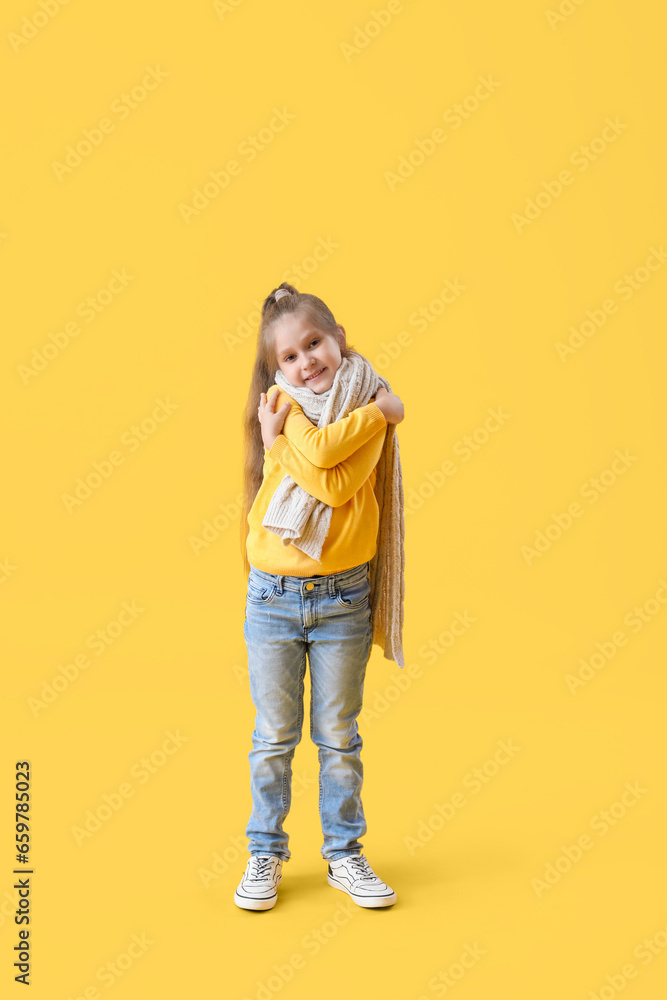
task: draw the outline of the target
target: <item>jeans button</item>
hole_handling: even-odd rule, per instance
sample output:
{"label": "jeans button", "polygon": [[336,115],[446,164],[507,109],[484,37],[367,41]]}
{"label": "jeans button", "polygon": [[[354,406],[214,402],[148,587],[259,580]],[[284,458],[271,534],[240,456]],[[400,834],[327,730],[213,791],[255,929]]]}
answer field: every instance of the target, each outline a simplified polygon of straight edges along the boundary
{"label": "jeans button", "polygon": [[310,591],[310,590],[314,589],[314,585],[315,586],[312,582],[310,582],[306,584],[306,590]]}

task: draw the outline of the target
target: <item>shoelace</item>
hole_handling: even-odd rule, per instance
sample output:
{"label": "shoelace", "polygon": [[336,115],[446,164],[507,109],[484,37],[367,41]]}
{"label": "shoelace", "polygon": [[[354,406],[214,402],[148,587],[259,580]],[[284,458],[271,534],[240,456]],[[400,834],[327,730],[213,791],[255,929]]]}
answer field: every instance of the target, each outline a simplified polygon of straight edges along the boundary
{"label": "shoelace", "polygon": [[357,877],[364,878],[375,880],[379,879],[372,870],[366,857],[362,855],[352,856],[345,859],[347,861],[351,864],[356,871]]}
{"label": "shoelace", "polygon": [[253,861],[247,877],[248,880],[259,881],[267,877],[274,862],[272,858],[253,855],[252,857]]}

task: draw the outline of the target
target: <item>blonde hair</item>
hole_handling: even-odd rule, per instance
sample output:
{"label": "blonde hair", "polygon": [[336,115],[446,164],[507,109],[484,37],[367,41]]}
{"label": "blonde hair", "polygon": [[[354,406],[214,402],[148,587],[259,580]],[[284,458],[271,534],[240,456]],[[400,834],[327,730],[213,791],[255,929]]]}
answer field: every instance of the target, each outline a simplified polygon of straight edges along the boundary
{"label": "blonde hair", "polygon": [[[246,549],[246,545],[249,529],[247,518],[262,482],[264,461],[264,446],[257,411],[261,392],[266,393],[275,382],[275,371],[279,367],[276,356],[274,324],[290,313],[298,313],[310,320],[317,329],[334,337],[338,344],[342,357],[346,357],[354,348],[346,343],[345,335],[340,329],[331,311],[319,297],[308,293],[299,293],[294,286],[284,282],[268,295],[263,304],[255,358],[247,401],[242,419],[244,464],[243,471],[243,502],[241,516],[241,548],[246,578],[250,570]],[[280,296],[276,302],[275,296],[279,289],[286,289],[290,294]]]}

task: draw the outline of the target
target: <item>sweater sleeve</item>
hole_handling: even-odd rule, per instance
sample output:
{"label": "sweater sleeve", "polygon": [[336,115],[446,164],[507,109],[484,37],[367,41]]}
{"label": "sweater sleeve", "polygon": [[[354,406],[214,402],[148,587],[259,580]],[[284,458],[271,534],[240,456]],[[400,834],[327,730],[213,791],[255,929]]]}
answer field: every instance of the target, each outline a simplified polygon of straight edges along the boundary
{"label": "sweater sleeve", "polygon": [[387,421],[379,407],[372,401],[365,406],[355,409],[346,417],[319,428],[313,425],[300,406],[287,394],[277,389],[279,396],[275,404],[276,412],[286,401],[292,404],[284,422],[282,433],[310,464],[321,469],[331,469],[348,458],[377,434],[380,429],[386,428]]}
{"label": "sweater sleeve", "polygon": [[342,506],[354,496],[370,476],[380,458],[386,434],[386,423],[372,438],[359,448],[348,458],[330,469],[322,469],[310,463],[305,457],[288,439],[283,433],[278,435],[268,453],[294,481],[312,496],[332,507]]}

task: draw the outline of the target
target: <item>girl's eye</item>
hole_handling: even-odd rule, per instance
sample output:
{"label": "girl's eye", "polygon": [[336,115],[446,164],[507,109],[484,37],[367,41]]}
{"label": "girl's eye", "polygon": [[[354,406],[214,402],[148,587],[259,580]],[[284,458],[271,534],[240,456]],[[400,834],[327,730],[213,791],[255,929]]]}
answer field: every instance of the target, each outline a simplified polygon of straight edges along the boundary
{"label": "girl's eye", "polygon": [[[295,356],[291,355],[285,358],[285,362],[288,362]],[[318,343],[319,338],[317,338],[312,341],[311,342],[310,347],[314,344]]]}

